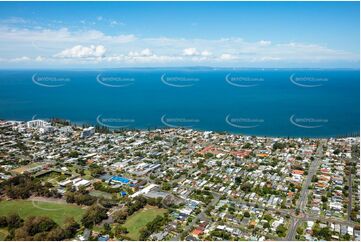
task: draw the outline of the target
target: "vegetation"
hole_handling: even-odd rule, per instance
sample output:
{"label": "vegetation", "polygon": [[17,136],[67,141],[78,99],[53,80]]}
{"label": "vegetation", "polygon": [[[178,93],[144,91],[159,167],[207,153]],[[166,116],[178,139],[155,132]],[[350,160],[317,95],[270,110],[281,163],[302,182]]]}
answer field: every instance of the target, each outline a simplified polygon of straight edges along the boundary
{"label": "vegetation", "polygon": [[204,202],[206,204],[210,203],[214,197],[213,196],[211,192],[206,190],[193,190],[195,191],[191,194],[191,198],[196,200]]}
{"label": "vegetation", "polygon": [[73,238],[76,233],[80,227],[78,223],[72,218],[65,219],[65,222],[61,228],[58,224],[48,217],[42,216],[31,216],[25,219],[25,221],[21,219],[19,215],[15,214],[11,214],[6,217],[2,216],[0,219],[1,222],[0,227],[8,227],[8,233],[5,240],[28,240],[60,240],[69,239]]}
{"label": "vegetation", "polygon": [[90,195],[89,196],[89,191],[88,191],[84,189],[80,189],[77,191],[72,190],[65,193],[66,201],[69,203],[75,203],[79,205],[85,205],[89,206],[94,204],[96,202],[97,198]]}
{"label": "vegetation", "polygon": [[141,240],[145,240],[153,233],[160,230],[161,227],[168,222],[168,216],[163,216],[157,215],[153,221],[147,223],[145,227],[140,230],[140,234],[139,239]]}
{"label": "vegetation", "polygon": [[287,232],[287,228],[282,225],[281,225],[277,227],[276,232],[279,237],[285,237]]}
{"label": "vegetation", "polygon": [[275,142],[273,145],[273,150],[281,149],[281,150],[285,148],[286,146],[286,144],[278,142]]}
{"label": "vegetation", "polygon": [[122,191],[123,189],[124,191],[124,189],[120,187],[116,188],[113,188],[105,185],[101,182],[97,182],[93,183],[93,185],[94,189],[100,191],[110,193],[118,193]]}
{"label": "vegetation", "polygon": [[99,177],[101,175],[105,173],[104,168],[96,164],[92,164],[88,167],[90,168],[90,172],[91,176],[95,177]]}
{"label": "vegetation", "polygon": [[51,183],[46,182],[45,184],[42,184],[40,180],[32,177],[26,174],[22,175],[19,175],[1,183],[0,190],[0,194],[3,194],[13,199],[25,199],[30,197],[31,195],[49,197],[61,197]]}
{"label": "vegetation", "polygon": [[88,209],[85,214],[81,220],[82,224],[87,228],[91,228],[102,221],[103,220],[108,218],[107,211],[107,209],[103,208],[102,208],[99,206],[94,205],[89,208]]}
{"label": "vegetation", "polygon": [[230,233],[222,230],[214,230],[210,232],[211,236],[219,238],[222,238],[224,240],[230,240],[231,238],[232,237]]}
{"label": "vegetation", "polygon": [[130,216],[139,210],[143,208],[148,204],[152,206],[156,206],[159,208],[163,207],[162,206],[162,200],[161,198],[155,199],[157,198],[148,198],[148,199],[142,196],[137,196],[133,201],[129,201],[122,209],[113,214],[114,221],[118,222],[119,223],[124,223],[126,220],[128,216]]}

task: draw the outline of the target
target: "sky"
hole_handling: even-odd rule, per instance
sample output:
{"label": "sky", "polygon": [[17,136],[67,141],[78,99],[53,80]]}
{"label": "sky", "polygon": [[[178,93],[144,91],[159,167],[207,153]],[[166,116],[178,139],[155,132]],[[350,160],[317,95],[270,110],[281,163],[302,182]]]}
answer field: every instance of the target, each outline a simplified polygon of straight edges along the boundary
{"label": "sky", "polygon": [[150,67],[204,66],[223,67],[297,68],[358,68],[360,64],[360,27],[359,2],[50,2],[0,2],[0,68],[87,68]]}

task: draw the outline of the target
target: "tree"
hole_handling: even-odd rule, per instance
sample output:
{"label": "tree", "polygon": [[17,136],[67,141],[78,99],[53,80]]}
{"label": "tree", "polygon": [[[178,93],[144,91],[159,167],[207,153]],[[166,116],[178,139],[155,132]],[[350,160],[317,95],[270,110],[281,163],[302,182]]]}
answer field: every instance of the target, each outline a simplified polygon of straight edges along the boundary
{"label": "tree", "polygon": [[75,192],[71,192],[71,191],[65,193],[66,201],[69,203],[75,203],[79,205],[85,205],[89,206],[95,203],[96,202],[96,198],[88,194],[88,191],[84,190],[83,192],[80,187],[79,191]]}
{"label": "tree", "polygon": [[57,241],[64,240],[65,236],[64,234],[64,230],[59,227],[56,228],[52,230],[48,233],[46,238],[48,238],[45,240],[53,241]]}
{"label": "tree", "polygon": [[81,221],[85,228],[91,228],[96,224],[97,224],[108,217],[107,214],[107,210],[103,208],[96,206],[93,205],[87,210],[83,217]]}
{"label": "tree", "polygon": [[300,209],[298,207],[295,211],[297,216],[300,214]]}
{"label": "tree", "polygon": [[[33,216],[27,218],[22,224],[22,225],[17,228],[11,228],[7,237],[6,236],[6,240],[19,240],[23,241],[38,240],[45,241],[49,240],[53,240],[57,241],[65,239],[65,231],[57,225],[54,221],[47,217],[37,216]],[[13,215],[9,220],[13,221],[18,220]]]}
{"label": "tree", "polygon": [[12,214],[7,217],[7,224],[9,229],[14,228],[19,228],[22,224],[23,221],[18,214]]}
{"label": "tree", "polygon": [[74,237],[77,231],[79,230],[80,226],[74,219],[74,218],[69,217],[71,218],[66,218],[63,226],[65,234],[64,233],[65,238],[69,239]]}
{"label": "tree", "polygon": [[17,198],[25,199],[33,195],[44,196],[48,197],[52,196],[56,197],[59,195],[55,189],[50,189],[52,188],[48,183],[42,184],[40,180],[32,177],[27,174],[23,174],[14,177],[4,182],[0,186],[0,193],[5,194],[9,197],[13,199],[19,199]]}
{"label": "tree", "polygon": [[267,215],[264,215],[264,219],[268,221],[269,223],[271,221],[273,217],[269,214],[265,214]]}
{"label": "tree", "polygon": [[331,232],[329,228],[327,227],[323,227],[325,228],[322,228],[318,230],[315,231],[317,232],[314,232],[316,236],[324,238],[326,240],[331,240]]}
{"label": "tree", "polygon": [[113,218],[115,222],[120,223],[124,223],[128,215],[128,213],[127,209],[123,208],[124,209],[119,210],[113,214]]}
{"label": "tree", "polygon": [[235,183],[238,185],[242,183],[242,177],[236,177],[235,179]]}
{"label": "tree", "polygon": [[302,227],[298,227],[296,231],[298,232],[296,233],[302,235],[303,233],[303,228]]}
{"label": "tree", "polygon": [[276,230],[277,235],[280,237],[284,237],[286,234],[287,229],[282,225],[279,225]]}
{"label": "tree", "polygon": [[347,234],[345,234],[343,240],[346,241],[350,241],[351,239],[351,235]]}
{"label": "tree", "polygon": [[104,223],[103,226],[103,233],[105,234],[109,234],[111,231],[111,227],[108,223]]}
{"label": "tree", "polygon": [[0,216],[0,227],[7,227],[7,220],[6,216]]}
{"label": "tree", "polygon": [[70,152],[69,151],[68,156],[71,158],[77,158],[79,155],[78,151],[74,150]]}
{"label": "tree", "polygon": [[171,187],[169,183],[167,182],[163,182],[162,184],[162,188],[163,190],[167,190],[167,191],[171,189]]}
{"label": "tree", "polygon": [[91,164],[93,165],[90,165],[90,172],[93,177],[97,177],[105,173],[104,168],[99,166],[95,164]]}
{"label": "tree", "polygon": [[26,241],[31,240],[31,236],[29,236],[27,231],[23,228],[19,228],[15,230],[14,231],[14,240],[22,241]]}
{"label": "tree", "polygon": [[273,144],[273,150],[282,149],[284,149],[286,146],[284,143],[276,142]]}
{"label": "tree", "polygon": [[338,155],[341,151],[341,150],[337,148],[337,149],[334,150],[333,154]]}
{"label": "tree", "polygon": [[139,239],[141,240],[145,240],[153,233],[159,230],[161,227],[166,221],[167,220],[163,217],[159,215],[157,215],[155,219],[145,225],[147,226],[140,231],[140,235]]}
{"label": "tree", "polygon": [[54,221],[47,217],[37,216],[39,217],[30,216],[32,217],[28,217],[25,221],[23,227],[31,237],[38,233],[45,232],[49,231],[54,228],[58,226],[57,225]]}
{"label": "tree", "polygon": [[128,233],[128,231],[126,227],[119,225],[120,226],[116,226],[115,229],[115,236],[117,237],[121,237],[123,235]]}

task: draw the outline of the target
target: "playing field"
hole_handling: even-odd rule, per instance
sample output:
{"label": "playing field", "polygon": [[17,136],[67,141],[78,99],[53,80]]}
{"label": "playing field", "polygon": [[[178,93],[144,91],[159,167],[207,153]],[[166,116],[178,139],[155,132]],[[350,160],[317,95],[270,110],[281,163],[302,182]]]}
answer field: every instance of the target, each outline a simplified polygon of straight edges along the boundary
{"label": "playing field", "polygon": [[163,215],[166,211],[166,209],[161,209],[156,207],[146,206],[145,208],[140,210],[129,217],[127,219],[124,225],[127,229],[129,232],[126,236],[133,240],[139,240],[139,233],[142,228],[149,222],[153,220],[154,220],[157,215]]}
{"label": "playing field", "polygon": [[70,204],[64,204],[52,202],[45,202],[22,200],[13,200],[9,201],[0,201],[0,215],[6,215],[15,213],[19,214],[20,217],[25,218],[29,216],[45,216],[50,218],[54,220],[57,224],[62,225],[64,221],[67,217],[72,217],[79,222],[85,212],[85,210],[78,206]]}

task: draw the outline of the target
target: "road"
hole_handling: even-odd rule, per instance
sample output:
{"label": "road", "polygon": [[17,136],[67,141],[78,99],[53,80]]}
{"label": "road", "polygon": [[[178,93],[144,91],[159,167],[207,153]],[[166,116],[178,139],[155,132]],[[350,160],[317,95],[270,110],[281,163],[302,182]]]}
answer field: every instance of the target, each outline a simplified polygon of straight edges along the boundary
{"label": "road", "polygon": [[309,168],[308,174],[303,184],[300,194],[300,198],[297,203],[296,207],[300,212],[304,212],[304,210],[307,204],[308,196],[309,189],[308,189],[311,184],[312,179],[313,177],[316,173],[320,165],[322,157],[323,145],[324,144],[320,143],[316,151],[315,158],[312,162]]}
{"label": "road", "polygon": [[234,198],[230,198],[232,201],[237,202],[238,205],[242,205],[241,204],[254,207],[257,207],[265,210],[278,212],[279,214],[286,215],[291,215],[293,212],[293,210],[289,209],[282,209],[266,206],[261,205],[261,204],[249,202],[246,202],[240,199]]}
{"label": "road", "polygon": [[297,228],[302,220],[298,218],[292,217],[291,216],[290,225],[287,236],[286,235],[286,240],[289,241],[296,240],[294,239],[297,229]]}
{"label": "road", "polygon": [[[320,142],[315,153],[315,159],[312,161],[308,171],[308,174],[304,182],[300,193],[300,197],[296,205],[296,210],[297,210],[301,213],[305,213],[305,208],[307,204],[308,198],[309,189],[308,189],[311,184],[311,182],[313,177],[316,173],[321,163],[323,151],[323,143]],[[295,240],[296,231],[299,224],[302,220],[300,215],[300,217],[292,217],[290,223],[290,228],[286,237],[287,241],[291,241]]]}
{"label": "road", "polygon": [[349,222],[351,220],[352,204],[352,174],[350,170],[350,172],[348,182],[349,186],[349,190],[348,193],[349,191],[348,207],[348,218]]}
{"label": "road", "polygon": [[212,193],[214,197],[212,201],[208,204],[206,208],[203,209],[201,213],[200,213],[193,219],[191,223],[189,223],[183,231],[183,232],[179,234],[172,239],[172,241],[177,241],[181,240],[181,234],[189,234],[190,231],[198,221],[207,219],[206,218],[206,216],[205,211],[209,209],[211,206],[215,206],[218,202],[221,196],[216,193]]}
{"label": "road", "polygon": [[335,223],[343,225],[345,225],[353,227],[357,225],[359,225],[359,223],[354,221],[345,220],[336,218],[328,217],[316,215],[306,215],[302,218],[301,218],[302,220],[307,221],[311,220],[314,221],[318,220],[324,222]]}
{"label": "road", "polygon": [[350,167],[350,173],[348,179],[349,191],[347,192],[349,192],[348,209],[348,220],[351,221],[352,219],[351,220],[352,206],[352,164],[358,162],[360,162],[354,158],[350,160],[350,164],[349,169]]}

